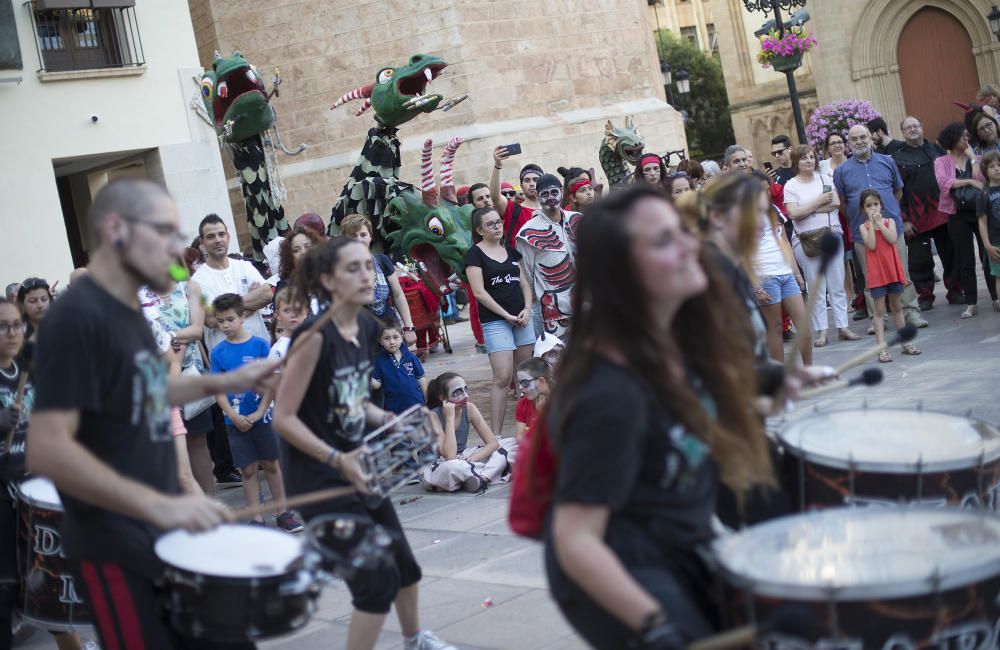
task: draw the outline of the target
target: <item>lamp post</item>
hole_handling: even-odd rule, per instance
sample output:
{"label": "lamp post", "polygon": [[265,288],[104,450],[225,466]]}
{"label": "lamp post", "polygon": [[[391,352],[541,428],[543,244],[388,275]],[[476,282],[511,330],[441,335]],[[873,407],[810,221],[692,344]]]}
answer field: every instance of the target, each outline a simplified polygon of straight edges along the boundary
{"label": "lamp post", "polygon": [[986,17],[989,22],[991,30],[999,41],[1000,39],[1000,9],[998,9],[997,5],[992,5],[992,10]]}
{"label": "lamp post", "polygon": [[[779,33],[783,38],[785,31],[785,25],[781,13],[782,9],[789,11],[794,7],[804,7],[807,0],[743,0],[744,5],[749,13],[759,11],[766,14],[774,11],[774,24]],[[805,129],[793,69],[785,71],[798,139],[800,143],[806,143]],[[801,22],[805,21],[804,17]]]}
{"label": "lamp post", "polygon": [[674,83],[676,80],[677,89],[677,93],[682,96],[687,95],[690,91],[690,75],[685,69],[679,68],[675,75],[670,64],[665,61],[661,61],[660,68],[667,95],[668,101],[670,105],[676,108],[676,104],[673,92]]}
{"label": "lamp post", "polygon": [[668,99],[668,103],[673,107],[674,103],[672,89],[672,84],[673,80],[672,75],[672,69],[669,63],[665,61],[661,61],[660,68]]}

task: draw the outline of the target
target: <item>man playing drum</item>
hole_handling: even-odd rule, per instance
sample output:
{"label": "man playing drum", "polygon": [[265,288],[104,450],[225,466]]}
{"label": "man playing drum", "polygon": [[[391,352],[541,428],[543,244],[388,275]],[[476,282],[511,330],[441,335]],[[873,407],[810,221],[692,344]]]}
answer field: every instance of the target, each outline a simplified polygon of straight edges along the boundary
{"label": "man playing drum", "polygon": [[35,408],[28,435],[27,455],[29,470],[54,480],[65,507],[63,549],[77,571],[77,587],[92,608],[103,648],[205,648],[206,644],[177,636],[161,619],[155,586],[163,570],[152,551],[155,538],[163,531],[178,528],[194,531],[212,528],[231,516],[224,506],[201,495],[180,495],[169,407],[214,394],[241,391],[254,387],[262,393],[272,379],[276,362],[251,363],[232,373],[168,379],[166,366],[137,302],[137,291],[143,284],[162,291],[169,281],[171,263],[182,253],[185,237],[178,232],[178,211],[166,191],[153,183],[131,179],[112,182],[97,192],[89,212],[90,239],[94,247],[88,276],[75,283],[49,312],[38,337]]}

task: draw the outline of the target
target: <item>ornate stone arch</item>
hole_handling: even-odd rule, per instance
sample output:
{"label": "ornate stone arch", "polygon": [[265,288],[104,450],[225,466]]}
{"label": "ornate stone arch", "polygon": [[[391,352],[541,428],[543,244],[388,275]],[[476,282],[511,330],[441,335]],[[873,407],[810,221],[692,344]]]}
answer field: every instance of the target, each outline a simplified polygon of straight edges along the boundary
{"label": "ornate stone arch", "polygon": [[851,77],[861,88],[860,96],[868,98],[882,110],[890,124],[899,123],[905,111],[897,55],[897,46],[905,26],[913,15],[925,7],[938,8],[954,16],[963,26],[970,36],[980,84],[988,83],[1000,78],[999,44],[995,43],[984,13],[984,8],[969,0],[870,0],[856,23],[851,52]]}

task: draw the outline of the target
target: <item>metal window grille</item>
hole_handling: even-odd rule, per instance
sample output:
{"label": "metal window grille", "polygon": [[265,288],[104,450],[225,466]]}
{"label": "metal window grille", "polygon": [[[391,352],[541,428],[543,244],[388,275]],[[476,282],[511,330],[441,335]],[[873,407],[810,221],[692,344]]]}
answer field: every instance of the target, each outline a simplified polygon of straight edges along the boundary
{"label": "metal window grille", "polygon": [[59,71],[135,67],[145,64],[140,35],[134,7],[114,7],[66,9],[38,9],[35,2],[31,1],[24,3],[31,17],[36,46],[40,64],[39,71]]}

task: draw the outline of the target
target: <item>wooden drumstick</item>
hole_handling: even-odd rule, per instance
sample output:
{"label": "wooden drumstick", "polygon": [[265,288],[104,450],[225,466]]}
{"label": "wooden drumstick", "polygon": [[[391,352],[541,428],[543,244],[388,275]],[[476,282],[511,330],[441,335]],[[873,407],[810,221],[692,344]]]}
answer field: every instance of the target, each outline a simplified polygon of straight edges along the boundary
{"label": "wooden drumstick", "polygon": [[797,365],[799,356],[808,348],[804,346],[812,344],[811,335],[811,314],[818,300],[820,282],[824,281],[827,269],[840,248],[840,239],[830,231],[821,238],[819,243],[820,251],[820,263],[816,274],[808,288],[808,297],[803,318],[804,323],[796,324],[798,328],[793,338],[791,349],[791,355],[784,360],[785,376],[790,377]]}
{"label": "wooden drumstick", "polygon": [[748,647],[756,641],[758,636],[758,628],[753,625],[745,625],[697,641],[688,645],[688,650],[727,650]]}
{"label": "wooden drumstick", "polygon": [[913,340],[917,335],[917,329],[914,325],[907,324],[897,332],[895,336],[886,343],[880,344],[866,351],[861,353],[839,366],[835,370],[836,374],[840,374],[869,360],[876,357],[883,351],[893,346]]}
{"label": "wooden drumstick", "polygon": [[826,394],[858,385],[871,386],[879,384],[883,378],[883,373],[881,369],[877,368],[868,368],[859,376],[850,380],[843,379],[831,382],[825,385],[801,391],[798,399],[807,399],[819,397]]}
{"label": "wooden drumstick", "polygon": [[350,494],[356,491],[353,486],[343,486],[345,487],[329,488],[307,493],[286,499],[281,507],[273,500],[269,503],[250,506],[234,510],[233,515],[234,519],[239,520],[256,517],[261,514],[271,514],[301,506],[314,504]]}

